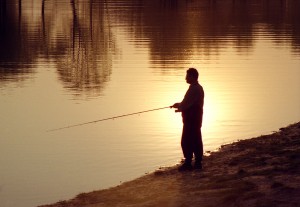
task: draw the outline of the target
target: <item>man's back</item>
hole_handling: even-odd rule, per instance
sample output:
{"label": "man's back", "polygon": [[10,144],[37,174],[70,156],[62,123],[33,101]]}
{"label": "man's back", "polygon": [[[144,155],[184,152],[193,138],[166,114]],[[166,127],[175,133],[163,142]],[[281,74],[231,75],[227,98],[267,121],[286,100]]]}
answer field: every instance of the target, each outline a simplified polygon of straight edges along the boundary
{"label": "man's back", "polygon": [[183,119],[183,123],[193,123],[198,124],[201,128],[202,122],[203,111],[204,99],[204,91],[202,86],[197,82],[198,83],[191,84],[188,89],[181,104],[182,115]]}

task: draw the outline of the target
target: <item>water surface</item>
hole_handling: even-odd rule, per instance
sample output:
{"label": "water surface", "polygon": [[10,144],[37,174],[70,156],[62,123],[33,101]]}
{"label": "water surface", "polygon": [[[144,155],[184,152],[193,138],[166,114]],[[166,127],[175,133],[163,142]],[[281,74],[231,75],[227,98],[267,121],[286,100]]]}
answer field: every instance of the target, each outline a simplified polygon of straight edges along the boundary
{"label": "water surface", "polygon": [[133,1],[118,0],[96,1],[72,1],[66,0],[48,1],[2,0],[0,10],[0,149],[0,207],[29,207],[71,198],[80,193],[114,186],[152,171],[161,166],[175,165],[182,157],[180,145],[181,116],[170,109],[166,109],[49,133],[47,130],[124,114],[168,106],[181,100],[188,86],[185,82],[185,72],[188,67],[196,67],[200,74],[199,80],[205,91],[203,138],[205,151],[213,151],[223,144],[271,132],[283,126],[300,121],[300,45],[299,2],[290,0],[258,1],[174,1],[169,0]]}

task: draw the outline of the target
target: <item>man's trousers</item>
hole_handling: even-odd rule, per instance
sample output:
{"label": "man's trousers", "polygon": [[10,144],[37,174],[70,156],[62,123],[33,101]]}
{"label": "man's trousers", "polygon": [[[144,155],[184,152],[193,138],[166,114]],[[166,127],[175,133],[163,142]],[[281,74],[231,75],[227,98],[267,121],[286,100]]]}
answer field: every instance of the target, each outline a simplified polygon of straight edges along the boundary
{"label": "man's trousers", "polygon": [[191,162],[194,154],[196,162],[200,162],[202,161],[203,151],[203,144],[202,139],[201,128],[199,124],[197,123],[184,123],[183,126],[182,136],[181,141],[181,145],[184,157],[185,157],[186,162]]}

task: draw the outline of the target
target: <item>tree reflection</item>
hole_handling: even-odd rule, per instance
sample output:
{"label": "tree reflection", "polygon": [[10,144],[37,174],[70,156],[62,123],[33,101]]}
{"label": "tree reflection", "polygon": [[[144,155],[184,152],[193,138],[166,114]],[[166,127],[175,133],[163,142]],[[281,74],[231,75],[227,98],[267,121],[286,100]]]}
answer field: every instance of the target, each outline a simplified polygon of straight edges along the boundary
{"label": "tree reflection", "polygon": [[53,62],[57,65],[59,77],[65,87],[71,90],[76,94],[85,94],[89,96],[96,96],[100,94],[111,73],[112,63],[112,57],[116,51],[113,36],[111,33],[107,15],[106,1],[94,2],[93,0],[82,2],[68,0],[55,2],[43,0],[39,1],[35,0],[31,1],[13,0],[12,1],[0,0],[0,18],[0,83],[5,80],[18,81],[25,79],[27,74],[32,74],[34,71],[34,65],[40,58],[44,58],[47,62]]}
{"label": "tree reflection", "polygon": [[109,79],[111,73],[112,63],[112,57],[115,52],[115,47],[113,37],[111,33],[106,11],[105,2],[96,4],[91,1],[90,0],[89,5],[81,3],[75,3],[75,1],[71,1],[70,5],[72,9],[72,22],[70,22],[72,31],[70,31],[69,46],[66,50],[66,53],[59,58],[56,62],[58,65],[58,70],[60,75],[60,79],[65,83],[68,88],[72,89],[76,92],[75,94],[80,95],[83,91],[92,95],[98,95],[104,85]]}
{"label": "tree reflection", "polygon": [[[300,19],[299,6],[299,2],[291,0],[276,0],[272,1],[264,0],[260,1],[232,0],[177,1],[168,0],[163,0],[159,1],[143,1],[143,6],[139,8],[140,12],[139,22],[129,19],[133,16],[124,14],[124,20],[132,30],[131,34],[136,38],[146,39],[150,39],[151,55],[151,59],[157,64],[172,68],[178,67],[178,62],[183,63],[195,57],[195,55],[200,59],[209,59],[212,55],[215,57],[226,48],[231,47],[235,48],[236,52],[241,55],[251,53],[260,29],[267,29],[265,32],[270,34],[271,39],[283,45],[290,41],[296,51],[300,49],[299,38],[299,28],[300,22],[295,19]],[[280,36],[287,37],[281,33],[290,35],[290,38],[280,38]],[[140,27],[140,29],[132,29],[136,27]],[[132,10],[131,12],[136,12],[136,10]]]}
{"label": "tree reflection", "polygon": [[[33,51],[37,51],[38,45],[34,40],[29,38],[30,34],[26,27],[23,27],[21,23],[23,21],[21,13],[21,4],[19,4],[17,8],[14,6],[16,2],[12,0],[9,3],[4,0],[1,0],[0,3],[0,84],[2,80],[3,81],[18,80],[22,80],[34,71],[31,70],[30,64],[34,62],[38,52],[31,52]],[[29,45],[33,45],[32,49]]]}
{"label": "tree reflection", "polygon": [[203,60],[218,56],[224,49],[233,47],[239,55],[251,53],[257,37],[261,28],[278,45],[292,44],[293,53],[300,54],[300,24],[299,1],[289,0],[266,0],[258,1],[236,0],[203,0],[199,1],[187,0],[183,1],[175,0],[89,0],[85,1],[69,0],[52,1],[42,0],[0,0],[0,83],[5,80],[16,81],[22,80],[34,72],[33,65],[43,58],[47,61],[57,65],[59,78],[65,87],[77,94],[100,95],[112,72],[112,64],[114,56],[118,51],[116,45],[117,40],[112,31],[112,27],[124,27],[136,44],[139,44],[139,40],[147,40],[150,52],[150,59],[158,65],[168,68],[176,68],[179,63],[183,64],[194,58]]}

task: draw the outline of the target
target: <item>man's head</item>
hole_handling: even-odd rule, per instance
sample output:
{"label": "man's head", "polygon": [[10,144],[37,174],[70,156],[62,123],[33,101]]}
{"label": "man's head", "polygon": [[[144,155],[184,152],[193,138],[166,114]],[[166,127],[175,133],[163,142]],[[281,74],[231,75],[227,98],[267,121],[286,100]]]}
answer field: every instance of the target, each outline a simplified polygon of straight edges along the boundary
{"label": "man's head", "polygon": [[189,68],[187,71],[186,78],[186,82],[190,84],[194,83],[198,81],[198,75],[199,77],[198,71],[194,68]]}

